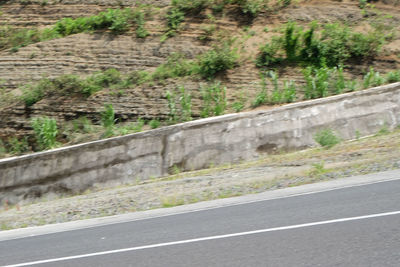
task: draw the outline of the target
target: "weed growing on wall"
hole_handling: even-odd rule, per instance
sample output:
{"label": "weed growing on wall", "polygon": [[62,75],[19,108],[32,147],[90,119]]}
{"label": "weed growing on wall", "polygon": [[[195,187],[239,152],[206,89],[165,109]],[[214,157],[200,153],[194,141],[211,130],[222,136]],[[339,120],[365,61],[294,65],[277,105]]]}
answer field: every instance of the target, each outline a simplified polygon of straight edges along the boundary
{"label": "weed growing on wall", "polygon": [[57,139],[58,130],[56,120],[52,118],[44,117],[40,117],[32,119],[31,124],[32,127],[40,150],[50,149],[55,147],[57,146],[56,137]]}

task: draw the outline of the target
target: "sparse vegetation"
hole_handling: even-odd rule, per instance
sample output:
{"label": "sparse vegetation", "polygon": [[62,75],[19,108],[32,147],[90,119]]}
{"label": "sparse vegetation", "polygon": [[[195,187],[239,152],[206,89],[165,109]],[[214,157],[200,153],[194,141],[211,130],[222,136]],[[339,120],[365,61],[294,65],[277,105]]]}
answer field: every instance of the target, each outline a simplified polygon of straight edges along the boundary
{"label": "sparse vegetation", "polygon": [[145,15],[141,8],[134,9],[128,8],[123,9],[109,9],[96,15],[88,17],[80,17],[75,19],[69,18],[64,18],[57,22],[54,26],[43,29],[44,30],[38,29],[14,28],[10,26],[0,26],[0,50],[12,48],[11,52],[17,52],[19,48],[35,43],[79,33],[96,31],[101,30],[108,30],[115,34],[121,34],[129,30],[130,27],[136,26],[136,37],[143,38],[149,34],[144,27],[145,21]]}
{"label": "sparse vegetation", "polygon": [[201,112],[201,117],[205,118],[212,116],[218,116],[224,114],[227,105],[226,94],[226,87],[222,86],[220,82],[216,82],[210,85],[204,86],[201,88],[202,94],[202,98],[203,104]]}
{"label": "sparse vegetation", "polygon": [[372,58],[378,54],[387,37],[384,32],[376,30],[372,30],[366,33],[353,32],[349,27],[337,23],[331,24],[327,24],[322,26],[314,22],[309,25],[308,29],[304,29],[293,22],[289,22],[286,26],[284,35],[276,36],[268,43],[261,47],[257,60],[257,66],[264,67],[279,63],[285,62],[313,64],[317,66],[321,66],[325,65],[333,67],[344,63],[351,59],[362,60],[366,58]]}
{"label": "sparse vegetation", "polygon": [[323,129],[315,134],[314,136],[314,140],[323,147],[326,148],[330,148],[334,146],[339,143],[340,143],[340,138],[336,136],[334,132],[330,129]]}

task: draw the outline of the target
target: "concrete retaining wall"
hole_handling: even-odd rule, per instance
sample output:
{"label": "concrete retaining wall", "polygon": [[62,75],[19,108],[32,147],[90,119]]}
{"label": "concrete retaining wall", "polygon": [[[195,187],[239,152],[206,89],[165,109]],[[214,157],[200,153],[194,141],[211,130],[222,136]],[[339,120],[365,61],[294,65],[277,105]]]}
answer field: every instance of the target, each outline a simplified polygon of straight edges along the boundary
{"label": "concrete retaining wall", "polygon": [[264,153],[271,153],[277,150],[292,150],[315,145],[313,135],[322,128],[331,127],[344,139],[353,139],[357,131],[363,135],[374,134],[386,124],[390,129],[400,124],[400,83],[397,83],[358,92],[283,106],[272,110],[233,114],[190,122],[145,132],[28,155],[0,160],[0,204],[7,200],[11,203],[32,199],[47,194],[77,193],[93,187],[104,187],[134,182],[138,179],[143,180],[168,174],[174,164],[183,170],[201,169],[210,165],[253,159]]}

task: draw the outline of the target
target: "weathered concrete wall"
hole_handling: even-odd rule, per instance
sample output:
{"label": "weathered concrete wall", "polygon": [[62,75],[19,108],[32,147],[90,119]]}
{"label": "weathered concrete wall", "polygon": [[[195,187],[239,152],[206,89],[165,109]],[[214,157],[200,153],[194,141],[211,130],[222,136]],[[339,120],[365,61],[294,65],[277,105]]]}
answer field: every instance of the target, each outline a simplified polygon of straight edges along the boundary
{"label": "weathered concrete wall", "polygon": [[291,150],[315,145],[313,135],[322,128],[331,127],[344,139],[353,139],[357,131],[363,135],[374,134],[386,124],[390,129],[400,124],[400,83],[389,85],[358,92],[283,106],[272,110],[234,114],[200,120],[140,133],[23,156],[0,160],[0,204],[7,199],[10,204],[48,194],[77,193],[93,187],[101,187],[134,182],[138,179],[143,180],[164,175],[175,165],[184,170],[199,169],[214,164],[233,162],[255,158],[262,154],[284,149]]}

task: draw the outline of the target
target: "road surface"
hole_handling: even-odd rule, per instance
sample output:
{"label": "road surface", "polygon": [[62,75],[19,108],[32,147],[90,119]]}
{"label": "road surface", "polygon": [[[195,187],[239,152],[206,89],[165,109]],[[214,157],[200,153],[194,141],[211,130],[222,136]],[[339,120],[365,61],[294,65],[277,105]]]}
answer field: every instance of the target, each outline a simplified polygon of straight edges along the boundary
{"label": "road surface", "polygon": [[[392,172],[389,180],[380,181],[381,174],[376,174],[372,183],[341,186],[330,189],[317,190],[314,184],[314,191],[271,199],[260,199],[247,203],[236,202],[232,205],[157,217],[90,227],[82,229],[68,230],[28,237],[8,237],[0,243],[0,266],[7,266],[400,266],[400,178],[400,171]],[[6,232],[0,232],[0,241],[2,236]]]}

